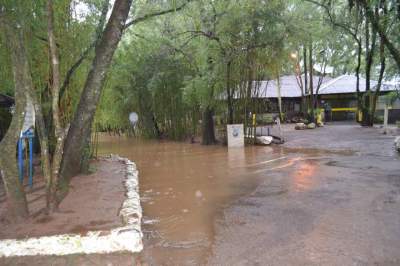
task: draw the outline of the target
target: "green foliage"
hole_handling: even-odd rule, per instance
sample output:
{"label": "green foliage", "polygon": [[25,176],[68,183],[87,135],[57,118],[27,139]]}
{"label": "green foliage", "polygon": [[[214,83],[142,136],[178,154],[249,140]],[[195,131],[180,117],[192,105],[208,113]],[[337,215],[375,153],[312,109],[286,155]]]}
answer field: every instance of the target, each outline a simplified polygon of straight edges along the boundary
{"label": "green foliage", "polygon": [[375,116],[374,119],[374,123],[381,124],[383,124],[384,120],[384,117],[382,116]]}
{"label": "green foliage", "polygon": [[8,54],[5,41],[2,35],[0,35],[0,82],[0,93],[6,94],[9,95],[13,95],[13,86],[14,88],[13,82],[12,73],[9,55]]}
{"label": "green foliage", "polygon": [[[129,129],[128,113],[135,111],[139,114],[139,128],[143,136],[152,137],[162,136],[174,139],[180,139],[196,134],[202,110],[209,106],[224,118],[226,114],[226,104],[222,101],[228,87],[233,90],[248,83],[248,69],[251,69],[251,75],[260,79],[268,75],[273,76],[273,66],[282,57],[285,37],[288,32],[287,25],[282,16],[286,7],[283,1],[269,1],[267,5],[262,1],[196,1],[184,11],[175,15],[162,17],[137,26],[126,33],[124,43],[119,50],[114,62],[113,68],[97,114],[96,119],[103,129]],[[231,63],[231,75],[227,77],[227,62]],[[145,13],[149,11],[136,11]]]}
{"label": "green foliage", "polygon": [[395,90],[397,91],[392,91],[388,93],[385,97],[385,100],[388,105],[392,105],[396,100],[400,100],[400,90]]}
{"label": "green foliage", "polygon": [[[225,123],[227,119],[227,94],[240,98],[234,101],[235,120],[240,122],[247,117],[249,112],[257,112],[261,108],[248,99],[252,81],[271,80],[280,75],[294,73],[294,61],[290,57],[290,53],[297,53],[299,66],[303,63],[302,48],[312,43],[314,64],[333,66],[333,76],[346,73],[354,73],[356,65],[355,55],[357,46],[353,37],[345,28],[350,27],[363,40],[364,25],[362,14],[354,8],[349,9],[348,2],[343,0],[327,1],[316,1],[328,5],[332,17],[327,16],[326,10],[310,1],[294,0],[236,0],[197,0],[191,2],[183,9],[178,12],[156,17],[134,25],[124,32],[123,41],[116,52],[97,113],[95,121],[104,131],[130,130],[128,116],[130,112],[137,112],[139,116],[138,132],[147,137],[164,137],[180,139],[197,134],[202,111],[209,107]],[[61,80],[65,78],[68,72],[94,40],[104,0],[60,0],[54,2],[56,37],[60,55]],[[26,36],[34,86],[42,105],[47,125],[51,126],[50,99],[49,84],[50,84],[47,37],[46,0],[16,1],[6,0],[0,6],[9,7],[16,4],[24,4]],[[88,73],[90,58],[94,55],[91,50],[74,73],[61,101],[61,109],[65,126],[71,121]],[[5,38],[0,34],[0,92],[13,95],[12,72]],[[180,6],[184,0],[164,1],[135,1],[128,21],[158,11]],[[382,22],[393,26],[388,29],[390,38],[398,47],[399,25],[393,5],[394,1],[388,1],[388,12]],[[385,79],[398,75],[398,70],[389,56]],[[380,62],[376,52],[372,76],[376,78],[379,72],[375,66]],[[79,15],[77,5],[85,5],[86,13]]]}

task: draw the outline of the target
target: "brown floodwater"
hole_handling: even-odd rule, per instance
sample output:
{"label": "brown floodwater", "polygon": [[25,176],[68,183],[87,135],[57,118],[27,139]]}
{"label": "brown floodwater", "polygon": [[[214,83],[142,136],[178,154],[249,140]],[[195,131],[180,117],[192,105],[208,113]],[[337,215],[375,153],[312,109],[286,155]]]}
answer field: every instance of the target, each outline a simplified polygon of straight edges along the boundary
{"label": "brown floodwater", "polygon": [[[207,146],[178,142],[141,140],[133,138],[102,136],[99,145],[99,154],[117,154],[128,158],[136,163],[139,171],[140,192],[143,211],[144,251],[141,260],[152,265],[197,265],[205,263],[213,240],[214,224],[220,217],[222,209],[241,196],[251,192],[262,180],[268,177],[269,170],[287,167],[300,158],[286,156],[282,149],[262,146],[253,146],[229,149],[223,146]],[[305,171],[315,171],[310,168]]]}

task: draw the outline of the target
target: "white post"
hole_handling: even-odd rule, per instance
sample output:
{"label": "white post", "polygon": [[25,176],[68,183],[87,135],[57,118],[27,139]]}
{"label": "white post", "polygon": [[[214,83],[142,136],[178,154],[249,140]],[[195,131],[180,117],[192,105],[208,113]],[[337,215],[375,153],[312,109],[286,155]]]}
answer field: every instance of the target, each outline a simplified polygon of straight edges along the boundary
{"label": "white post", "polygon": [[279,136],[281,140],[281,141],[283,144],[284,140],[281,124],[279,116],[276,120],[279,130]]}
{"label": "white post", "polygon": [[388,117],[388,105],[389,104],[385,103],[384,108],[384,132],[382,133],[387,134]]}
{"label": "white post", "polygon": [[281,119],[283,115],[282,112],[282,106],[281,93],[280,78],[278,75],[277,81],[277,85],[278,99],[279,116],[280,120]]}

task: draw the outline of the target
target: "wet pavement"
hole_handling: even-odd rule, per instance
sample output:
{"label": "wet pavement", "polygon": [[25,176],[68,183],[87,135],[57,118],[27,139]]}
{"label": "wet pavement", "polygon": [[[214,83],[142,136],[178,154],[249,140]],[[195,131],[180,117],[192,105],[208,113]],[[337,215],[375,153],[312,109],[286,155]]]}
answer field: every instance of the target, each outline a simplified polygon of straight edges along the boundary
{"label": "wet pavement", "polygon": [[400,157],[393,149],[393,136],[382,135],[378,129],[369,129],[351,125],[329,126],[310,131],[288,132],[286,136],[288,141],[284,146],[289,147],[286,151],[292,154],[298,154],[301,159],[294,162],[290,167],[282,168],[278,171],[270,171],[267,178],[249,195],[241,198],[223,212],[223,218],[216,223],[216,236],[208,264],[213,265],[400,265]]}

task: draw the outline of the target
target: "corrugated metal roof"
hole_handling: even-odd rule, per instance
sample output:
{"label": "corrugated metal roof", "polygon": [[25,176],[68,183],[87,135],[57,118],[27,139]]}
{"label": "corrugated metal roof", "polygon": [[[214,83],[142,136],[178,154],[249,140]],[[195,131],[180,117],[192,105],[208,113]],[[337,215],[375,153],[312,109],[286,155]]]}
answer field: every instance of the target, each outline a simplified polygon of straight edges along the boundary
{"label": "corrugated metal roof", "polygon": [[400,82],[396,84],[392,83],[388,83],[390,82],[387,83],[383,83],[381,87],[381,91],[383,92],[387,91],[391,91],[400,90]]}
{"label": "corrugated metal roof", "polygon": [[[281,97],[286,98],[290,98],[301,97],[302,93],[300,88],[299,83],[295,75],[280,76]],[[266,81],[256,82],[253,83],[254,88],[253,97],[266,98],[278,98],[278,85],[276,80],[270,80]],[[314,91],[318,85],[319,77],[314,75],[313,80],[313,85]],[[322,85],[332,79],[329,77],[324,77],[322,80]],[[302,78],[303,88],[304,86],[304,75]]]}
{"label": "corrugated metal roof", "polygon": [[[357,90],[357,80],[356,76],[352,75],[342,75],[322,85],[319,91],[319,94],[338,94],[355,93]],[[366,90],[366,79],[365,79],[361,77],[359,79],[359,86],[360,92],[365,92]],[[373,88],[377,85],[377,81],[373,80],[370,81],[371,87],[372,88]]]}
{"label": "corrugated metal roof", "polygon": [[[357,89],[356,84],[357,80],[356,76],[352,75],[342,75],[322,85],[320,90],[320,94],[339,94],[352,93],[356,93]],[[380,90],[383,92],[388,91],[392,91],[400,88],[400,83],[384,82],[382,85]],[[366,92],[366,79],[360,77],[359,84],[359,88],[360,92]],[[370,83],[371,90],[375,91],[378,82],[374,80],[371,80]]]}
{"label": "corrugated metal roof", "polygon": [[[343,75],[336,78],[324,77],[322,80],[322,84],[319,90],[319,95],[336,94],[341,94],[356,93],[356,87],[357,79],[355,75]],[[254,81],[253,83],[252,98],[278,98],[277,80],[265,80],[263,81]],[[301,97],[301,90],[295,75],[288,75],[280,77],[281,95],[282,98],[294,98]],[[381,89],[382,92],[387,91],[391,91],[396,89],[400,89],[400,83],[396,84],[392,83],[383,83]],[[359,84],[360,92],[365,92],[366,88],[366,80],[360,76]],[[314,76],[313,80],[314,94],[318,85],[319,76]],[[371,79],[371,91],[377,86],[377,81]],[[235,92],[235,98],[239,98],[239,92]],[[303,88],[304,86],[304,74],[302,77]]]}

